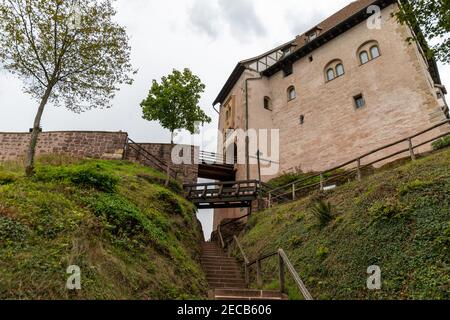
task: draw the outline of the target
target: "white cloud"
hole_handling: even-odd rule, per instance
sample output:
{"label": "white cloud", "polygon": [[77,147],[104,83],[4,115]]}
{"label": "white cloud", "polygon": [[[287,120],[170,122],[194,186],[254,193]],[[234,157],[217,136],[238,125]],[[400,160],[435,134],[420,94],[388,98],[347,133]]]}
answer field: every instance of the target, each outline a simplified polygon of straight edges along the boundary
{"label": "white cloud", "polygon": [[266,29],[256,10],[256,2],[249,0],[194,0],[193,4],[188,11],[189,21],[194,29],[203,33],[214,39],[224,35],[224,30],[229,31],[234,38],[240,41],[248,41],[252,36],[263,37],[266,33]]}

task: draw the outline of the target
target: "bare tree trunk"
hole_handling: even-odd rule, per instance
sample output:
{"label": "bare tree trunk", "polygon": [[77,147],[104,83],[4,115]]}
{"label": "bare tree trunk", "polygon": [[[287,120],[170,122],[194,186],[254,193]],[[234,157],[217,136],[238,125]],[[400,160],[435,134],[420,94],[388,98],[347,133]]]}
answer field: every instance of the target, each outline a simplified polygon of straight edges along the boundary
{"label": "bare tree trunk", "polygon": [[167,178],[165,183],[166,187],[169,186],[170,178],[170,173],[171,165],[170,167],[172,152],[174,144],[174,133],[175,132],[171,131],[171,140],[170,157],[169,162],[167,162]]}
{"label": "bare tree trunk", "polygon": [[34,165],[36,146],[39,133],[41,120],[44,109],[47,103],[51,93],[53,86],[49,84],[42,98],[35,118],[29,146],[27,153],[26,166],[26,175],[31,177],[34,173]]}

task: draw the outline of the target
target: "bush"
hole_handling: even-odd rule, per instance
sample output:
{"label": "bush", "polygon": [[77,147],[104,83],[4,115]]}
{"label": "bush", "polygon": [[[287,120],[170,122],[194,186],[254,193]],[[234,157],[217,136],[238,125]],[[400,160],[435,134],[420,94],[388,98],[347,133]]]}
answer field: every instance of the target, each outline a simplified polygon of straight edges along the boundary
{"label": "bush", "polygon": [[0,217],[0,246],[11,246],[9,245],[19,246],[25,242],[28,235],[29,231],[23,224],[17,221],[11,219],[7,217]]}
{"label": "bush", "polygon": [[121,239],[128,240],[132,238],[136,238],[143,242],[150,242],[156,245],[161,251],[165,251],[166,247],[165,243],[166,235],[163,230],[159,227],[150,219],[145,215],[132,203],[126,199],[116,195],[108,194],[104,194],[88,199],[88,204],[96,216],[100,217],[104,220],[105,226],[111,234]]}
{"label": "bush", "polygon": [[450,135],[447,135],[447,136],[432,143],[432,146],[434,150],[438,150],[443,149],[450,146]]}
{"label": "bush", "polygon": [[16,181],[17,179],[18,178],[14,175],[10,173],[2,172],[0,172],[0,185],[4,185],[12,183]]}
{"label": "bush", "polygon": [[67,181],[74,184],[86,187],[91,187],[103,192],[114,192],[119,179],[116,177],[103,171],[102,167],[99,165],[94,166],[82,165],[83,166],[60,167],[45,166],[37,168],[34,178],[35,180],[44,182],[49,181]]}
{"label": "bush", "polygon": [[71,182],[75,184],[94,188],[100,191],[109,192],[114,192],[118,182],[118,178],[109,174],[100,172],[96,169],[92,168],[80,168],[82,169],[75,170],[69,174],[69,178]]}
{"label": "bush", "polygon": [[331,204],[322,200],[319,200],[313,208],[312,211],[313,215],[317,218],[320,226],[323,227],[325,226],[334,219],[333,214],[333,209]]}

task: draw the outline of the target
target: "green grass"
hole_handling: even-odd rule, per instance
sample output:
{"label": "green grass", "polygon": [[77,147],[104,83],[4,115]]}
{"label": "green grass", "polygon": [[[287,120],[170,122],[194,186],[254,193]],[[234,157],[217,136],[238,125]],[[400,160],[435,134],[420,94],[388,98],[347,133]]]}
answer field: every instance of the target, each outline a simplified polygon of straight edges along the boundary
{"label": "green grass", "polygon": [[[196,208],[179,195],[180,184],[172,180],[168,189],[163,186],[165,179],[164,174],[129,162],[93,160],[79,161],[57,157],[45,157],[37,164],[35,177],[29,179],[23,176],[23,167],[16,163],[0,164],[0,299],[188,299],[205,297],[206,281],[199,265],[200,245],[202,238],[201,227],[195,216]],[[81,269],[81,291],[68,291],[65,287],[68,276],[65,271],[69,265],[78,265]]]}
{"label": "green grass", "polygon": [[[424,158],[379,171],[360,182],[355,181],[344,185],[331,192],[318,192],[298,201],[275,207],[253,215],[249,222],[248,229],[240,239],[251,260],[261,253],[283,248],[289,257],[315,299],[450,299],[450,149],[445,149]],[[378,291],[369,291],[366,286],[368,266],[378,265],[382,272],[382,289]],[[277,258],[272,258],[263,265],[266,288],[277,288]],[[319,223],[314,210],[317,206],[317,198],[333,206],[333,219],[326,224]],[[299,299],[300,295],[291,278],[287,276],[290,299]]]}

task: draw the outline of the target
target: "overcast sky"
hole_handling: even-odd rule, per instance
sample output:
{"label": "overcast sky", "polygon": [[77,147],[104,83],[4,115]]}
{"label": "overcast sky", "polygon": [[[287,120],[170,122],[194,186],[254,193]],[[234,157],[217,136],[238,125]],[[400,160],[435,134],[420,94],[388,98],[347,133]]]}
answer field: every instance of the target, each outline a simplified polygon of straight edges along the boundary
{"label": "overcast sky", "polygon": [[[127,28],[131,42],[133,67],[139,69],[132,86],[124,86],[113,102],[113,108],[106,110],[95,110],[80,114],[72,113],[62,108],[48,107],[43,116],[42,126],[45,131],[58,130],[86,130],[127,131],[132,139],[143,142],[169,142],[169,133],[156,123],[150,123],[142,119],[139,104],[146,96],[152,79],[157,79],[171,72],[173,68],[181,69],[187,67],[200,77],[207,87],[201,103],[202,107],[214,120],[209,128],[217,128],[217,116],[213,110],[211,104],[229,75],[238,61],[257,55],[292,39],[297,35],[306,31],[325,18],[352,1],[346,0],[277,0],[164,0],[118,0],[116,6],[118,11],[117,20]],[[0,69],[0,131],[27,131],[32,125],[36,110],[37,103],[22,92],[20,81]],[[450,87],[450,66],[439,66],[444,84]]]}

